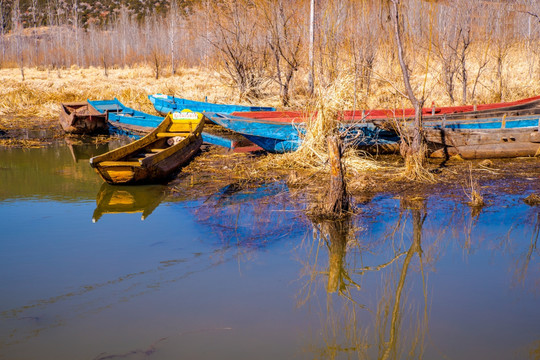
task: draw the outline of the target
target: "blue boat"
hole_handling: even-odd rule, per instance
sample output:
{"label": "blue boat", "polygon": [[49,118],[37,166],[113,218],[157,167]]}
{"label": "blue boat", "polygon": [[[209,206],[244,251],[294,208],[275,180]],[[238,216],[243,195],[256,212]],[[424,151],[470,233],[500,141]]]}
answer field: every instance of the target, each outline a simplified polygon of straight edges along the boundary
{"label": "blue boat", "polygon": [[[112,100],[88,100],[88,103],[101,113],[106,114],[109,124],[115,128],[117,133],[121,133],[138,136],[145,135],[149,133],[162,122],[164,118],[159,116],[153,115],[127,107],[116,98]],[[202,132],[202,138],[204,143],[220,146],[232,149],[236,146],[236,141],[205,132]]]}
{"label": "blue boat", "polygon": [[148,95],[149,99],[152,103],[157,112],[164,116],[168,113],[188,109],[194,112],[217,112],[229,114],[235,112],[268,111],[275,111],[276,109],[272,107],[248,106],[239,105],[219,104],[197,101],[174,97],[169,95],[159,94]]}
{"label": "blue boat", "polygon": [[[268,119],[255,119],[214,112],[204,112],[203,115],[211,121],[225,128],[238,133],[245,137],[268,152],[277,153],[282,153],[296,151],[302,143],[302,139],[305,132],[305,124],[301,122],[297,123]],[[345,123],[341,125],[340,131],[344,136],[344,142],[348,145],[360,147],[365,146],[397,144],[400,139],[394,132],[382,129],[369,122],[366,123]]]}

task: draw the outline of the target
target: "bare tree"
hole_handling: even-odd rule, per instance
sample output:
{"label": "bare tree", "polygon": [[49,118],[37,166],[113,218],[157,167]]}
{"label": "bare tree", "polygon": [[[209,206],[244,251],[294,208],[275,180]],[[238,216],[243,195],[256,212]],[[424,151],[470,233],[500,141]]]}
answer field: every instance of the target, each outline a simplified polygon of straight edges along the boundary
{"label": "bare tree", "polygon": [[219,53],[217,60],[220,64],[220,68],[238,89],[241,98],[258,98],[266,82],[266,72],[268,67],[269,57],[268,45],[266,39],[261,33],[258,23],[253,23],[252,19],[257,17],[255,9],[248,0],[228,0],[214,5],[216,13],[219,12],[221,16],[216,18],[213,34],[208,40]]}
{"label": "bare tree", "polygon": [[168,16],[168,26],[169,24],[168,32],[170,51],[170,55],[171,71],[173,75],[176,74],[176,59],[175,55],[176,51],[176,46],[177,28],[179,20],[179,12],[178,5],[176,0],[170,0],[170,6]]}
{"label": "bare tree", "polygon": [[268,42],[274,56],[274,60],[276,72],[274,78],[280,87],[280,95],[283,106],[288,106],[290,101],[289,89],[295,72],[297,71],[300,64],[299,59],[302,38],[299,27],[298,17],[294,8],[294,3],[289,1],[287,10],[284,5],[284,0],[269,0],[262,4],[264,16],[270,34]]}
{"label": "bare tree", "polygon": [[495,59],[496,65],[497,88],[495,90],[495,99],[498,101],[503,101],[505,97],[504,69],[507,56],[514,41],[513,36],[513,26],[509,26],[512,18],[511,13],[511,4],[507,3],[493,3],[485,6],[489,6],[489,13],[493,46],[491,55]]}
{"label": "bare tree", "polygon": [[402,138],[401,149],[402,155],[405,157],[406,171],[415,177],[419,169],[423,168],[425,161],[425,147],[422,126],[422,110],[425,99],[416,97],[410,82],[409,68],[405,60],[404,49],[402,38],[403,34],[400,13],[400,0],[390,0],[393,7],[393,19],[394,33],[399,61],[402,72],[403,80],[407,96],[414,108],[415,112],[412,134],[412,138],[410,141],[405,137]]}
{"label": "bare tree", "polygon": [[15,33],[16,49],[16,56],[18,65],[20,69],[21,75],[23,81],[25,80],[24,67],[24,63],[22,37],[22,25],[20,19],[20,13],[19,0],[15,0],[13,4],[12,16],[13,16],[12,22],[13,30],[14,35]]}
{"label": "bare tree", "polygon": [[0,0],[0,36],[1,48],[2,56],[0,64],[0,68],[2,66],[5,61],[6,53],[5,35],[5,28],[6,24],[5,17],[7,12],[4,6],[5,6],[5,0]]}
{"label": "bare tree", "polygon": [[315,0],[310,0],[310,12],[309,35],[309,62],[308,85],[308,90],[311,95],[314,91],[314,51],[315,29],[315,4],[316,4]]}

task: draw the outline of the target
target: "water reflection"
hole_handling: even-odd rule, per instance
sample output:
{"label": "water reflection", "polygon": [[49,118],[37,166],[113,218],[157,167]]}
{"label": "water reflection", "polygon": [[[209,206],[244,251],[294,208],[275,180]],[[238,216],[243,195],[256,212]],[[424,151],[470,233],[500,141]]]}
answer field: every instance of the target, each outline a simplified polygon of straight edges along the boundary
{"label": "water reflection", "polygon": [[118,187],[103,183],[96,197],[96,203],[97,205],[92,217],[92,222],[96,222],[105,214],[130,213],[142,213],[141,220],[144,220],[156,209],[166,196],[166,186],[158,185],[128,186]]}
{"label": "water reflection", "polygon": [[[383,195],[359,206],[358,214],[337,222],[319,222],[306,218],[302,209],[310,206],[300,194],[291,194],[284,182],[259,185],[235,181],[209,197],[200,198],[186,185],[188,196],[164,197],[164,187],[114,187],[103,184],[84,161],[74,162],[70,151],[65,145],[46,149],[4,151],[0,156],[0,217],[2,232],[0,239],[0,287],[5,295],[0,298],[0,358],[41,359],[99,358],[103,359],[149,357],[160,359],[183,358],[356,358],[360,359],[445,358],[534,359],[538,353],[540,268],[537,245],[540,229],[540,210],[523,204],[520,196],[503,195],[473,217],[467,204],[451,199],[398,199]],[[159,203],[159,210],[143,222],[136,216],[107,215],[93,225],[89,220],[93,212],[96,220],[105,214],[137,212],[147,217]]]}
{"label": "water reflection", "polygon": [[[315,335],[307,349],[318,358],[402,359],[407,358],[424,358],[426,353],[433,353],[433,344],[427,344],[433,295],[427,285],[429,273],[433,272],[443,254],[455,245],[453,240],[466,239],[461,244],[464,249],[470,249],[472,241],[479,241],[479,233],[490,233],[484,229],[494,220],[487,216],[484,224],[479,212],[465,217],[467,208],[459,205],[449,211],[437,211],[437,217],[432,219],[434,226],[427,230],[427,242],[423,241],[425,224],[428,214],[425,199],[401,199],[396,217],[386,215],[384,232],[377,229],[380,224],[369,221],[370,213],[339,221],[313,222],[314,231],[312,240],[305,239],[298,252],[309,255],[307,259],[300,259],[303,265],[302,277],[304,285],[298,294],[298,306],[316,308],[321,301],[324,305],[320,314],[322,328],[314,334],[322,334],[322,340]],[[530,226],[531,232],[529,245],[521,241],[498,249],[502,255],[511,256],[515,252],[519,254],[516,264],[515,278],[521,283],[527,278],[538,279],[539,269],[536,262],[532,275],[527,273],[532,259],[539,254],[536,246],[539,235],[539,225],[540,212],[535,212],[530,216],[535,221]],[[517,219],[506,235],[489,238],[492,242],[480,244],[489,248],[501,241],[514,241],[523,235],[511,235],[512,228],[524,223]],[[324,298],[317,284],[326,283]],[[473,293],[463,293],[464,297],[473,299],[478,295]],[[460,233],[455,239],[447,235],[452,233]]]}
{"label": "water reflection", "polygon": [[195,212],[196,217],[198,222],[209,227],[219,236],[221,244],[229,246],[253,247],[258,248],[265,247],[281,239],[291,237],[303,230],[298,224],[301,214],[300,209],[290,202],[288,188],[284,181],[266,184],[232,183],[224,187],[214,195],[209,196]]}
{"label": "water reflection", "polygon": [[95,156],[105,153],[109,151],[109,143],[99,143],[84,141],[79,138],[73,137],[69,137],[64,139],[65,142],[75,163],[81,161],[88,163],[86,161]]}

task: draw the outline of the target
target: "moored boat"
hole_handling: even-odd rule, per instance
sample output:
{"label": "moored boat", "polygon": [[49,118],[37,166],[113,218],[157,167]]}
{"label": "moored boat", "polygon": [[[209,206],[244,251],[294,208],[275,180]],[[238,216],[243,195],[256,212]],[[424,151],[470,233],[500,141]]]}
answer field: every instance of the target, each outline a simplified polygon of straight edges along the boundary
{"label": "moored boat", "polygon": [[181,111],[187,109],[197,112],[206,112],[204,111],[227,113],[248,111],[249,112],[255,112],[260,111],[271,112],[276,110],[272,107],[250,106],[241,105],[219,104],[185,99],[163,94],[153,94],[148,96],[149,99],[158,113],[165,115],[170,112]]}
{"label": "moored boat", "polygon": [[[508,116],[518,116],[540,114],[540,96],[520,100],[512,102],[506,102],[476,105],[457,106],[447,107],[430,107],[422,109],[422,115],[425,121],[439,122],[443,119],[450,120],[468,120],[472,119],[507,115]],[[358,122],[362,120],[371,120],[380,126],[386,125],[386,128],[391,128],[395,119],[404,120],[410,120],[414,118],[414,109],[407,108],[403,109],[375,109],[345,110],[340,113],[341,121],[346,122]],[[277,122],[282,122],[286,123],[293,122],[304,122],[316,116],[316,112],[302,111],[257,111],[255,112],[234,112],[230,115],[252,119],[271,120]]]}
{"label": "moored boat", "polygon": [[108,124],[105,115],[95,109],[87,102],[73,102],[71,103],[64,103],[60,104],[60,108],[59,121],[64,131],[68,133],[79,134],[87,134],[106,133],[108,130]]}
{"label": "moored boat", "polygon": [[504,158],[540,155],[540,135],[539,131],[540,121],[540,116],[504,117],[483,119],[471,122],[449,123],[451,124],[441,123],[436,126],[424,128],[424,135],[433,151],[430,157],[443,158],[455,155],[459,155],[465,159],[492,158]]}
{"label": "moored boat", "polygon": [[202,143],[202,132],[204,124],[202,120],[202,115],[191,112],[183,112],[173,118],[172,114],[167,115],[161,124],[146,136],[129,144],[104,154],[90,159],[90,164],[103,179],[110,184],[135,184],[164,182],[181,166],[187,163],[198,151]]}

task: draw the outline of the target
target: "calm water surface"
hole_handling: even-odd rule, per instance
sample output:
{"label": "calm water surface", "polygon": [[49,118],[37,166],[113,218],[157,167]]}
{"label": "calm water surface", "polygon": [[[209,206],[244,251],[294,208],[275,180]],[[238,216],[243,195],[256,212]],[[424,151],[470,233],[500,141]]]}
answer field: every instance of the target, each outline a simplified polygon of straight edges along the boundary
{"label": "calm water surface", "polygon": [[382,195],[359,207],[361,212],[349,221],[337,223],[313,223],[300,211],[308,205],[290,194],[285,184],[272,184],[248,191],[232,185],[209,197],[185,199],[168,197],[163,186],[119,187],[105,186],[87,163],[88,157],[107,148],[58,145],[47,149],[0,150],[0,359],[499,359],[538,359],[540,355],[540,269],[538,243],[540,224],[540,209],[525,205],[521,200],[525,195],[492,197],[492,205],[475,214],[465,205],[450,198],[406,201]]}

